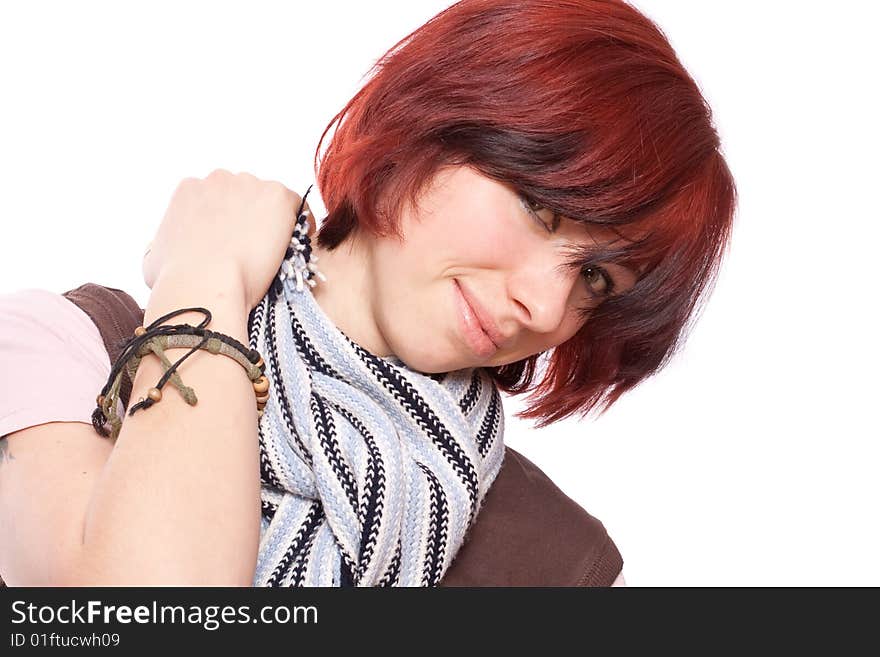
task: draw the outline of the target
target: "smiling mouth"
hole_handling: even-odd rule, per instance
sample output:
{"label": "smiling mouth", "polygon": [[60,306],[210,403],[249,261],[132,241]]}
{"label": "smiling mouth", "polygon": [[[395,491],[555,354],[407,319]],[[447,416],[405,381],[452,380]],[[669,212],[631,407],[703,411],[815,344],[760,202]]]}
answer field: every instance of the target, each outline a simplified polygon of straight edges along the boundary
{"label": "smiling mouth", "polygon": [[499,349],[482,327],[475,313],[468,303],[457,281],[454,280],[456,299],[458,324],[468,346],[475,354],[482,358],[492,357]]}

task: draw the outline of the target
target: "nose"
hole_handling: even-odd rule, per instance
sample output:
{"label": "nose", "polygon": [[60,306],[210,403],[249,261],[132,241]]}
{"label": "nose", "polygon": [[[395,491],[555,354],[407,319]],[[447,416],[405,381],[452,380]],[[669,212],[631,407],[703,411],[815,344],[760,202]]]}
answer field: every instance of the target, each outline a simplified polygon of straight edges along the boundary
{"label": "nose", "polygon": [[521,259],[518,267],[509,280],[509,293],[517,308],[518,318],[523,327],[538,333],[551,333],[557,330],[563,322],[570,307],[570,301],[579,273],[562,266],[564,260],[559,254],[533,253],[531,257]]}

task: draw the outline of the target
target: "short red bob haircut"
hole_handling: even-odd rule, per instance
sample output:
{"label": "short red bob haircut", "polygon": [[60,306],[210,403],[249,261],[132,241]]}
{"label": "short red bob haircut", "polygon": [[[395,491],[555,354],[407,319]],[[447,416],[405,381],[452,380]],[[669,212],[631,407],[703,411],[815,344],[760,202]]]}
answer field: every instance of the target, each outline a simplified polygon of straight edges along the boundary
{"label": "short red bob haircut", "polygon": [[[322,247],[333,250],[356,228],[400,236],[395,220],[406,202],[414,205],[440,166],[461,164],[511,186],[543,206],[580,223],[608,227],[629,241],[579,254],[569,266],[583,267],[613,260],[642,273],[634,287],[597,305],[577,335],[552,350],[512,363],[486,369],[500,390],[513,394],[532,392],[528,408],[516,417],[538,419],[538,428],[598,406],[600,416],[625,392],[661,369],[678,349],[714,284],[728,247],[736,202],[736,188],[711,120],[711,110],[658,26],[622,0],[463,0],[446,9],[394,45],[373,66],[365,84],[325,128],[315,153],[318,186],[328,212],[316,237]],[[547,358],[541,382],[533,386],[540,356]],[[319,154],[328,132],[338,123],[319,165]]]}

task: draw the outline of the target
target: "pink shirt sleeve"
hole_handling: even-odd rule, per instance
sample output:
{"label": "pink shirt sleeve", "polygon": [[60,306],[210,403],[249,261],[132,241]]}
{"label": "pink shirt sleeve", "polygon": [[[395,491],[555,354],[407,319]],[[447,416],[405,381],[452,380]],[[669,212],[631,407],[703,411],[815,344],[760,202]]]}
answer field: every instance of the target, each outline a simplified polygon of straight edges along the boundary
{"label": "pink shirt sleeve", "polygon": [[0,406],[0,437],[27,427],[53,421],[73,421],[91,424],[91,415],[96,405],[95,399],[109,376],[110,362],[99,331],[88,315],[75,304],[60,294],[46,290],[33,288],[0,294]]}

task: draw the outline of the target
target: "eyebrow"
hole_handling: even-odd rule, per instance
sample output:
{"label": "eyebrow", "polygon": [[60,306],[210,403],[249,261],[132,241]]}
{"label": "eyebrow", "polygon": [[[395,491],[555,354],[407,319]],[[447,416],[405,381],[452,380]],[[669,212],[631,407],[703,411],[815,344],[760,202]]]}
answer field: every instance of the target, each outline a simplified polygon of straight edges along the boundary
{"label": "eyebrow", "polygon": [[[619,258],[628,254],[626,246],[615,248],[608,248],[613,244],[623,241],[628,245],[635,242],[624,238],[617,238],[605,244],[597,245],[586,245],[575,242],[567,241],[563,246],[570,255],[560,267],[564,269],[575,269],[582,270],[590,266],[612,265],[616,268],[624,270],[638,282],[643,272],[620,262]],[[609,269],[608,273],[614,280],[615,286],[619,285],[619,280],[623,273],[616,274]]]}
{"label": "eyebrow", "polygon": [[[584,261],[595,259],[608,259],[609,253],[612,257],[627,254],[629,245],[637,244],[637,240],[631,240],[618,234],[618,237],[602,244],[591,235],[592,244],[582,244],[568,239],[565,243],[565,247],[569,250],[579,254]],[[615,244],[622,242],[625,244],[622,247],[610,248]]]}

